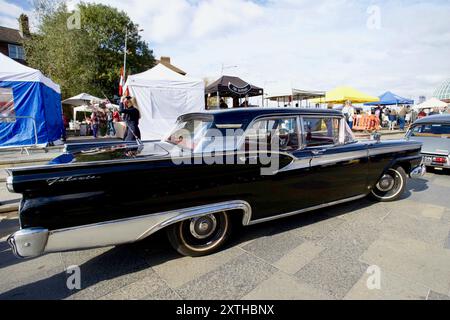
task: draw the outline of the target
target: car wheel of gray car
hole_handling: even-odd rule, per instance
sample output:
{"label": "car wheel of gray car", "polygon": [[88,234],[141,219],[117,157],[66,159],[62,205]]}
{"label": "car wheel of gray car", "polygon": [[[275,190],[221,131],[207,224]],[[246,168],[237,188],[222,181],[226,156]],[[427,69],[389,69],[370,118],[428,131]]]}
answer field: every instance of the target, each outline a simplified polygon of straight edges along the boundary
{"label": "car wheel of gray car", "polygon": [[406,187],[407,175],[402,167],[395,167],[388,170],[381,178],[377,183],[373,189],[371,193],[372,197],[376,200],[383,202],[388,202],[398,200],[403,194]]}
{"label": "car wheel of gray car", "polygon": [[172,246],[181,254],[187,256],[202,256],[210,254],[218,250],[226,241],[231,231],[231,222],[228,213],[224,212],[221,212],[189,219],[170,226],[167,230],[167,235]]}

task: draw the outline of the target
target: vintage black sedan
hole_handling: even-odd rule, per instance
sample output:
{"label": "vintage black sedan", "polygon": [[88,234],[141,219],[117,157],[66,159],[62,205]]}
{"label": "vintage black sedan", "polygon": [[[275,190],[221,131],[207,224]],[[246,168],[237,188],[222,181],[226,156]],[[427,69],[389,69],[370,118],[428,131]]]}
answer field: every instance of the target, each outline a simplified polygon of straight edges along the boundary
{"label": "vintage black sedan", "polygon": [[232,224],[237,223],[247,226],[363,198],[369,196],[379,201],[393,201],[402,197],[408,177],[419,177],[424,174],[420,143],[408,141],[356,141],[342,114],[338,111],[299,109],[248,108],[188,114],[180,117],[173,131],[162,142],[106,143],[69,146],[63,155],[44,166],[9,169],[7,183],[9,190],[23,195],[19,213],[21,230],[10,236],[8,242],[17,256],[25,258],[38,256],[44,253],[75,250],[129,243],[144,239],[164,228],[172,245],[181,254],[195,256],[210,254],[220,248],[230,235]]}

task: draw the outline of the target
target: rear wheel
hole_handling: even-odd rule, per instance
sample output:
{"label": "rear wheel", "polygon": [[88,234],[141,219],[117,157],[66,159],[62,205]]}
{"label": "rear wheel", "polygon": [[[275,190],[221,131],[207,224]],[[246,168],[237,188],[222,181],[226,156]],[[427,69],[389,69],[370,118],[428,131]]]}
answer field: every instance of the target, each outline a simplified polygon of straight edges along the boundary
{"label": "rear wheel", "polygon": [[385,202],[389,202],[398,200],[402,196],[404,192],[406,187],[407,175],[402,167],[395,167],[388,170],[381,178],[377,183],[373,189],[371,193],[372,198],[378,201]]}
{"label": "rear wheel", "polygon": [[227,212],[222,212],[194,218],[182,221],[167,228],[167,234],[171,245],[181,254],[187,256],[202,256],[210,254],[216,251],[225,243],[231,232],[231,221]]}

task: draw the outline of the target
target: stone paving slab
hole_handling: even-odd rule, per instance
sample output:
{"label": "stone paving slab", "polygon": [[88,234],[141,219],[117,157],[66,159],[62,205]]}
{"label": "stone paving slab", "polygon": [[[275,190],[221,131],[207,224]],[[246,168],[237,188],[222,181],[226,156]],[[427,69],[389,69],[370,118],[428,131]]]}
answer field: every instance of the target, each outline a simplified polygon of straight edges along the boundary
{"label": "stone paving slab", "polygon": [[370,265],[376,265],[380,267],[382,271],[395,273],[407,279],[414,279],[414,281],[442,294],[448,294],[450,291],[450,250],[446,250],[418,240],[405,238],[394,234],[383,234],[380,239],[376,240],[361,257],[361,260]]}
{"label": "stone paving slab", "polygon": [[[344,297],[345,300],[399,300],[397,299],[406,300],[425,300],[430,290],[425,286],[414,282],[414,279],[406,279],[392,273],[384,271],[382,271],[380,275],[381,276],[379,289],[371,286],[370,279],[371,274],[365,273]],[[370,284],[368,287],[368,279]]]}
{"label": "stone paving slab", "polygon": [[244,300],[272,300],[274,296],[279,300],[332,300],[333,298],[325,293],[307,284],[300,281],[295,277],[281,272],[277,272],[269,278],[261,283],[254,289],[242,298]]}
{"label": "stone paving slab", "polygon": [[184,299],[200,300],[207,299],[213,299],[211,300],[222,299],[229,300],[240,299],[257,287],[257,285],[266,280],[276,272],[276,268],[264,263],[258,258],[244,252],[239,256],[226,263],[217,269],[206,274],[188,283],[177,289],[178,294]]}

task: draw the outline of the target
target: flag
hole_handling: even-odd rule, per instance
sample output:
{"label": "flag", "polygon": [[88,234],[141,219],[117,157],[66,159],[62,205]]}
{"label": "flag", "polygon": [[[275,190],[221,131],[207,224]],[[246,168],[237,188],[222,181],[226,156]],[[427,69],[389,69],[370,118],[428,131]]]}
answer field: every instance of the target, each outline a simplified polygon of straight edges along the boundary
{"label": "flag", "polygon": [[119,90],[119,96],[122,96],[123,94],[124,78],[124,71],[123,66],[120,71],[120,75]]}

